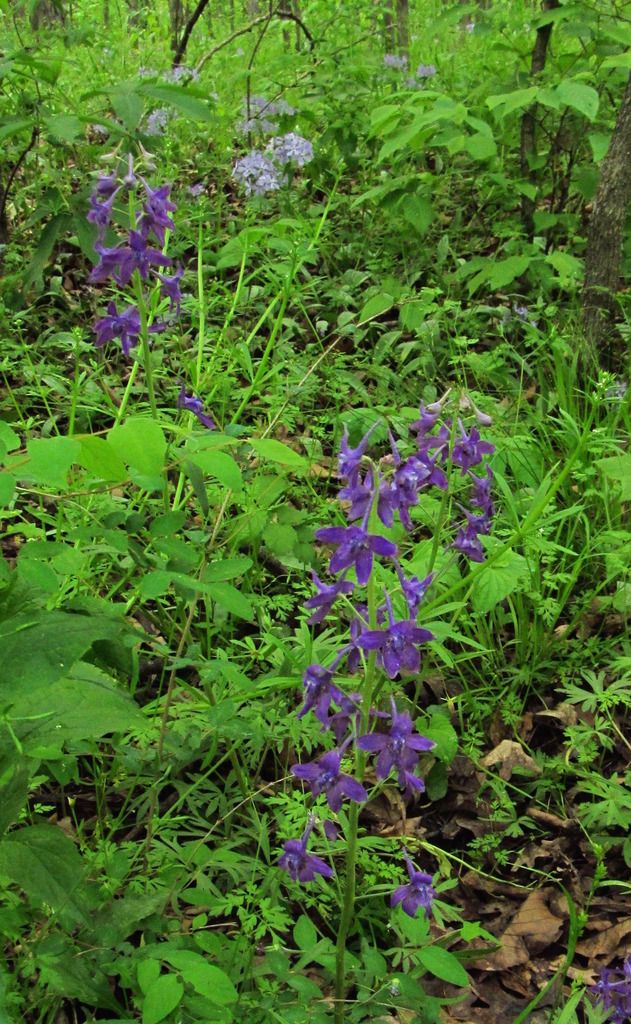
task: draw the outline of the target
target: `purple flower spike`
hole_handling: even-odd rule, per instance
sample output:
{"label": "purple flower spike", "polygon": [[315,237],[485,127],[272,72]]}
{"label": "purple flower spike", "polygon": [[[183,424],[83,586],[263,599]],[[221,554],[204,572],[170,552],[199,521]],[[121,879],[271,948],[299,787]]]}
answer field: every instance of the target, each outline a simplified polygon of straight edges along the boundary
{"label": "purple flower spike", "polygon": [[400,565],[397,565],[397,571],[401,585],[402,590],[410,613],[410,619],[415,619],[426,592],[433,581],[434,577],[434,573],[431,573],[421,581],[416,575],[410,578],[406,578]]}
{"label": "purple flower spike", "polygon": [[128,284],[135,270],[139,271],[140,276],[144,281],[148,278],[150,271],[153,267],[169,267],[172,262],[170,258],[165,256],[157,249],[148,246],[146,236],[141,232],[133,230],[129,232],[128,244],[120,248],[120,268],[115,278],[118,284],[124,286]]}
{"label": "purple flower spike", "polygon": [[431,907],[435,892],[432,886],[432,876],[424,872],[418,871],[407,854],[405,854],[406,865],[410,881],[396,889],[391,898],[391,907],[401,904],[403,910],[409,917],[414,917],[421,906],[424,910],[427,916],[431,914]]}
{"label": "purple flower spike", "polygon": [[329,670],[318,664],[312,664],[306,669],[303,679],[303,684],[305,692],[304,703],[297,716],[300,720],[309,711],[314,709],[315,716],[322,724],[325,730],[329,727],[329,709],[333,701],[339,704],[343,696],[339,688],[333,685],[333,671]]}
{"label": "purple flower spike", "polygon": [[173,275],[169,276],[158,273],[157,276],[161,283],[160,292],[161,296],[169,299],[169,308],[174,309],[179,316],[181,305],[181,297],[180,282],[184,272],[182,268],[178,268]]}
{"label": "purple flower spike", "polygon": [[203,401],[193,395],[187,394],[185,386],[182,385],[177,401],[178,408],[186,410],[194,414],[200,423],[208,429],[216,429],[216,425],[212,417],[203,412]]}
{"label": "purple flower spike", "polygon": [[391,727],[389,733],[384,734],[375,732],[359,737],[356,745],[365,752],[378,753],[376,772],[378,778],[386,779],[394,768],[397,772],[399,784],[408,796],[415,790],[421,793],[424,789],[423,780],[411,773],[418,763],[420,753],[429,751],[435,746],[434,742],[418,734],[413,735],[414,727],[410,716],[403,712],[399,713],[392,699]]}
{"label": "purple flower spike", "polygon": [[315,821],[314,816],[310,816],[307,826],[300,840],[289,840],[284,845],[284,852],[278,862],[280,867],[287,871],[291,878],[295,881],[306,883],[313,881],[318,873],[327,879],[333,876],[333,869],[320,858],[307,852],[307,846]]}
{"label": "purple flower spike", "polygon": [[419,671],[421,658],[418,646],[435,638],[431,632],[417,626],[414,620],[410,619],[395,621],[389,596],[386,593],[386,604],[390,625],[386,630],[365,630],[358,640],[359,646],[365,650],[374,650],[378,652],[377,662],[383,668],[390,679],[394,679],[401,672],[415,673]]}
{"label": "purple flower spike", "polygon": [[473,493],[471,499],[471,505],[475,508],[479,508],[488,519],[492,518],[495,511],[491,496],[491,488],[493,481],[493,471],[488,465],[486,468],[486,476],[481,478],[471,474],[471,478],[473,483]]}
{"label": "purple flower spike", "polygon": [[484,455],[491,454],[495,451],[495,446],[488,442],[482,441],[478,430],[474,427],[468,435],[460,421],[460,436],[454,445],[451,457],[453,464],[461,468],[461,475],[464,476],[471,467],[479,464],[482,460]]}
{"label": "purple flower spike", "polygon": [[313,571],[312,580],[317,589],[317,593],[305,602],[305,608],[314,610],[307,620],[308,624],[314,624],[321,623],[331,611],[333,606],[339,595],[348,594],[352,592],[354,588],[352,582],[342,579],[331,585],[324,584]]}
{"label": "purple flower spike", "polygon": [[[314,796],[324,793],[331,810],[337,813],[341,809],[342,801],[344,797],[355,802],[360,803],[367,801],[368,795],[363,785],[351,776],[342,772],[340,768],[344,747],[326,753],[315,762],[293,765],[290,770],[295,777],[304,781],[310,786],[311,791]],[[348,746],[348,740],[344,746]]]}
{"label": "purple flower spike", "polygon": [[603,1009],[609,1011],[607,1019],[612,1024],[627,1024],[631,1018],[631,955],[624,960],[622,971],[612,971],[606,968],[602,969],[598,981],[589,990]]}
{"label": "purple flower spike", "polygon": [[141,326],[140,314],[136,306],[132,305],[128,306],[123,312],[119,314],[115,302],[109,301],[107,308],[107,315],[100,319],[95,325],[96,338],[95,343],[96,347],[101,347],[116,338],[120,338],[123,354],[128,355],[131,349],[138,343]]}
{"label": "purple flower spike", "polygon": [[172,230],[176,227],[169,214],[177,209],[176,205],[169,200],[171,185],[164,185],[154,190],[143,180],[146,192],[147,198],[143,208],[143,215],[140,222],[141,230],[145,237],[152,231],[160,247],[164,246],[166,229]]}
{"label": "purple flower spike", "polygon": [[373,564],[373,556],[392,557],[396,555],[396,545],[379,535],[367,534],[363,528],[355,526],[347,527],[325,527],[316,531],[316,538],[327,544],[337,545],[338,549],[331,558],[330,571],[335,574],[354,565],[359,585],[365,585],[371,575]]}
{"label": "purple flower spike", "polygon": [[110,223],[112,214],[114,200],[119,190],[117,187],[104,201],[99,200],[98,187],[97,185],[97,191],[90,196],[90,208],[86,219],[97,226],[99,230],[99,236],[102,237]]}
{"label": "purple flower spike", "polygon": [[362,459],[371,436],[377,425],[376,421],[364,435],[359,444],[355,449],[350,448],[348,444],[348,432],[345,427],[344,432],[340,445],[340,452],[338,462],[339,473],[343,477],[347,478],[350,483],[354,483],[358,475]]}

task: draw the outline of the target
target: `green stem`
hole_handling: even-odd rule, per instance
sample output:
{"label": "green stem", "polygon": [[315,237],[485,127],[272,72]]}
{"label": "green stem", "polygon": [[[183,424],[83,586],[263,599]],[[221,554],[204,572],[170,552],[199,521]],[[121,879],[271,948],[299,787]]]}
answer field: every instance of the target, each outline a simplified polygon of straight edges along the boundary
{"label": "green stem", "polygon": [[136,360],[133,365],[127,382],[121,403],[116,416],[115,425],[119,425],[125,413],[138,370],[139,364],[137,360]]}
{"label": "green stem", "polygon": [[147,390],[152,417],[157,422],[159,418],[154,386],[152,362],[148,334],[148,318],[145,297],[139,272],[134,271],[134,284],[141,323],[141,329],[140,334],[143,364],[147,386]]}
{"label": "green stem", "polygon": [[[356,888],[356,874],[359,804],[353,802],[349,810],[349,819],[347,835],[346,864],[344,895],[336,943],[335,1000],[335,1024],[344,1024],[345,1012],[346,978],[346,969],[345,956],[347,939],[353,922]],[[368,730],[370,711],[374,694],[376,652],[369,653],[362,692],[360,728],[360,735]],[[370,576],[367,586],[367,600],[370,630],[377,628],[377,600],[374,576]],[[355,746],[355,757],[356,765],[355,776],[360,782],[364,779],[366,758],[364,753]]]}

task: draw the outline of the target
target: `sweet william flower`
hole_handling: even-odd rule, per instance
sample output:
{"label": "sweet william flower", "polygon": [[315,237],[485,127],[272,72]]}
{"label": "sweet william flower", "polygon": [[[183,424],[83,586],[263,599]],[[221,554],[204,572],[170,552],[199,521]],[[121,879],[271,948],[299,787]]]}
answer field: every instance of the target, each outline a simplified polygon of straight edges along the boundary
{"label": "sweet william flower", "polygon": [[391,898],[391,906],[394,907],[400,904],[404,912],[410,917],[414,917],[421,906],[429,918],[435,892],[432,886],[432,876],[417,869],[407,854],[405,854],[406,865],[410,881],[396,889]]}
{"label": "sweet william flower", "polygon": [[284,845],[284,852],[278,862],[280,867],[287,871],[291,878],[302,883],[312,882],[318,874],[328,878],[333,877],[333,870],[327,863],[320,858],[307,852],[309,838],[314,826],[315,819],[312,815],[300,840],[289,840]]}

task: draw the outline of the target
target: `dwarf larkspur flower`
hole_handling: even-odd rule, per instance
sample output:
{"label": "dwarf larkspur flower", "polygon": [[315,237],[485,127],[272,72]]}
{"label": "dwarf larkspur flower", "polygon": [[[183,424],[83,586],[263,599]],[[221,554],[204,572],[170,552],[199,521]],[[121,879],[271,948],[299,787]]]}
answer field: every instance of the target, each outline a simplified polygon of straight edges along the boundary
{"label": "dwarf larkspur flower", "polygon": [[315,819],[312,815],[300,840],[289,840],[284,845],[284,852],[279,861],[279,866],[286,870],[293,880],[305,883],[313,881],[317,874],[330,878],[333,874],[333,869],[320,858],[307,852],[307,845],[315,823]]}
{"label": "dwarf larkspur flower", "polygon": [[343,797],[361,804],[369,798],[364,786],[351,776],[341,771],[341,763],[344,747],[325,753],[315,762],[294,765],[291,769],[292,774],[297,778],[306,781],[315,797],[323,792],[331,809],[335,812],[340,812]]}
{"label": "dwarf larkspur flower", "polygon": [[376,768],[377,778],[387,779],[393,769],[397,772],[399,785],[409,794],[414,790],[421,793],[424,789],[424,781],[412,773],[418,762],[420,753],[429,751],[435,746],[434,742],[418,734],[414,734],[414,726],[408,713],[398,711],[392,698],[391,726],[388,733],[369,733],[358,738],[357,744],[360,749],[372,753],[378,753]]}
{"label": "dwarf larkspur flower", "polygon": [[418,871],[407,854],[405,854],[406,865],[410,881],[396,889],[391,898],[391,906],[394,907],[400,904],[404,912],[410,917],[414,917],[421,906],[428,917],[430,915],[432,903],[435,893],[432,887],[432,876],[424,872]]}
{"label": "dwarf larkspur flower", "polygon": [[177,401],[177,407],[192,412],[202,425],[209,429],[215,429],[216,425],[212,417],[203,412],[203,401],[197,397],[188,394],[184,385],[182,385]]}

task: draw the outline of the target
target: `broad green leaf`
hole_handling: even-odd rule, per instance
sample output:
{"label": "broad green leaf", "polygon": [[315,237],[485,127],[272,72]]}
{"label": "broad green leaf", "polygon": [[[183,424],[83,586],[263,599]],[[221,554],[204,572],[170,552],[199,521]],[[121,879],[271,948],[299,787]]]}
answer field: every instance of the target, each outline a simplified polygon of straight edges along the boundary
{"label": "broad green leaf", "polygon": [[9,754],[0,764],[0,835],[4,833],[8,827],[16,822],[19,814],[26,803],[28,795],[28,786],[30,773],[27,759],[16,755],[15,749],[12,745]]}
{"label": "broad green leaf", "polygon": [[443,712],[441,707],[435,706],[430,706],[429,711],[430,717],[429,722],[422,720],[418,724],[418,728],[421,734],[434,741],[437,746],[431,751],[432,756],[449,763],[454,759],[458,749],[458,736],[449,719],[448,715]]}
{"label": "broad green leaf", "polygon": [[626,501],[631,500],[631,454],[624,454],[617,456],[613,456],[606,458],[597,460],[596,464],[605,477],[615,483],[620,484],[620,496],[621,500]]}
{"label": "broad green leaf", "polygon": [[0,125],[0,142],[23,132],[32,130],[35,122],[32,118],[27,119],[17,117],[4,120]]}
{"label": "broad green leaf", "polygon": [[580,259],[568,252],[557,250],[546,255],[545,262],[555,269],[563,285],[567,285],[581,279],[583,274],[583,264]]}
{"label": "broad green leaf", "polygon": [[47,611],[38,609],[32,613],[23,612],[5,620],[0,625],[0,649],[2,653],[2,673],[0,677],[0,702],[11,702],[22,687],[42,686],[67,675],[72,667],[89,649],[96,640],[113,639],[125,628],[120,621],[102,616],[93,616],[74,614],[60,610]]}
{"label": "broad green leaf", "polygon": [[436,977],[445,982],[462,987],[468,987],[470,983],[467,973],[456,956],[442,947],[434,945],[420,948],[416,954],[419,961],[423,967]]}
{"label": "broad green leaf", "polygon": [[142,1024],[157,1024],[164,1019],[179,1005],[184,993],[184,987],[174,974],[166,974],[159,977],[147,988],[142,1005]]}
{"label": "broad green leaf", "polygon": [[164,470],[167,447],[165,436],[161,426],[152,419],[141,417],[131,417],[122,424],[114,427],[109,432],[107,440],[112,449],[141,480],[152,481],[152,488],[158,481],[158,486]]}
{"label": "broad green leaf", "polygon": [[0,507],[6,507],[11,501],[15,492],[16,486],[15,478],[8,473],[0,471]]}
{"label": "broad green leaf", "polygon": [[102,1007],[114,1012],[117,1024],[126,1024],[127,1019],[121,1016],[121,1008],[113,995],[106,976],[90,954],[86,955],[84,946],[80,949],[73,946],[69,940],[60,940],[60,936],[54,932],[48,939],[44,937],[38,944],[36,959],[40,983],[48,991],[66,1000],[72,999],[91,1007]]}
{"label": "broad green leaf", "polygon": [[208,584],[208,590],[212,598],[218,605],[237,617],[250,621],[254,619],[254,610],[248,598],[241,593],[237,588],[226,582],[217,582]]}
{"label": "broad green leaf", "polygon": [[179,970],[184,981],[189,984],[200,994],[217,1005],[225,1006],[237,1001],[238,994],[232,982],[226,973],[210,963],[200,954],[193,951],[168,951],[163,958],[174,967]]}
{"label": "broad green leaf", "polygon": [[69,114],[55,114],[44,119],[44,125],[47,133],[51,138],[59,140],[63,142],[71,143],[83,138],[84,134],[84,124],[77,116]]}
{"label": "broad green leaf", "polygon": [[496,289],[500,289],[505,287],[518,277],[525,273],[530,265],[531,258],[528,256],[511,256],[506,259],[493,261],[489,268],[488,275],[488,281],[492,288]]}
{"label": "broad green leaf", "polygon": [[494,138],[486,133],[479,132],[466,139],[464,148],[473,159],[484,161],[489,159],[496,155],[497,147]]}
{"label": "broad green leaf", "polygon": [[261,460],[283,465],[295,470],[307,470],[309,465],[306,459],[287,445],[277,440],[268,438],[249,438],[248,442],[258,455]]}
{"label": "broad green leaf", "polygon": [[204,473],[215,478],[224,486],[237,493],[242,490],[242,476],[240,467],[232,455],[220,450],[208,450],[191,453],[187,460],[197,467]]}
{"label": "broad green leaf", "polygon": [[373,296],[365,303],[361,310],[359,317],[359,323],[362,324],[370,321],[381,315],[389,310],[393,307],[395,301],[392,295],[384,292]]}
{"label": "broad green leaf", "polygon": [[[95,914],[92,919],[92,929],[104,945],[113,948],[134,932],[139,930],[140,922],[153,915],[162,911],[165,903],[165,896],[161,891],[138,895],[130,893],[112,899],[110,903]],[[157,962],[144,960],[138,966],[139,975],[142,964]],[[150,980],[155,980],[159,971]]]}
{"label": "broad green leaf", "polygon": [[11,428],[9,424],[0,419],[0,458],[4,458],[7,453],[15,450],[20,447],[20,439],[18,434]]}
{"label": "broad green leaf", "polygon": [[239,556],[214,561],[207,565],[204,570],[203,577],[205,581],[210,582],[227,581],[244,575],[252,566],[252,559],[246,556]]}
{"label": "broad green leaf", "polygon": [[472,596],[472,604],[475,611],[479,613],[485,613],[494,609],[498,604],[515,591],[522,589],[528,574],[528,563],[524,557],[510,550],[505,552],[496,562],[483,568],[476,578]]}
{"label": "broad green leaf", "polygon": [[121,83],[121,85],[109,92],[110,102],[115,113],[129,131],[136,131],[143,116],[144,108],[143,101],[131,83]]}
{"label": "broad green leaf", "polygon": [[38,485],[59,488],[65,487],[68,482],[68,473],[71,466],[78,458],[80,451],[80,445],[77,440],[67,437],[50,437],[50,438],[30,440],[27,444],[28,462],[25,466],[23,472],[24,478]]}
{"label": "broad green leaf", "polygon": [[486,102],[487,106],[493,111],[497,111],[497,115],[502,118],[517,110],[522,110],[530,105],[535,101],[538,90],[536,86],[532,86],[527,88],[513,91],[508,93],[498,94],[487,97]]}
{"label": "broad green leaf", "polygon": [[318,940],[317,931],[310,918],[303,914],[298,920],[294,928],[293,935],[297,948],[308,952],[314,947]]}
{"label": "broad green leaf", "polygon": [[599,163],[605,156],[609,147],[611,140],[611,134],[598,132],[594,133],[590,133],[588,137],[593,157],[595,163]]}
{"label": "broad green leaf", "polygon": [[599,96],[597,91],[592,87],[582,82],[570,79],[566,79],[560,82],[556,89],[557,94],[562,103],[576,110],[592,121],[597,117],[599,104]]}
{"label": "broad green leaf", "polygon": [[95,436],[87,436],[80,439],[81,448],[77,460],[87,471],[103,481],[124,481],[128,474],[123,460],[113,446],[103,438]]}
{"label": "broad green leaf", "polygon": [[54,215],[39,234],[37,246],[24,275],[24,285],[27,289],[33,284],[41,281],[56,243],[60,235],[69,228],[72,221],[71,215],[67,213],[59,213]]}
{"label": "broad green leaf", "polygon": [[401,203],[401,209],[404,219],[411,224],[415,231],[422,236],[427,232],[434,218],[434,210],[430,201],[424,196],[417,195],[415,196],[405,196]]}
{"label": "broad green leaf", "polygon": [[71,839],[59,828],[53,825],[34,825],[23,827],[11,833],[0,841],[0,873],[24,890],[34,905],[46,905],[62,915],[77,921],[84,921],[89,910],[83,879],[87,874],[87,869],[80,854]]}
{"label": "broad green leaf", "polygon": [[208,122],[213,120],[214,115],[207,99],[198,98],[189,87],[184,87],[173,84],[144,84],[137,89],[139,93],[152,99],[161,104],[169,104],[186,116],[194,120]]}

